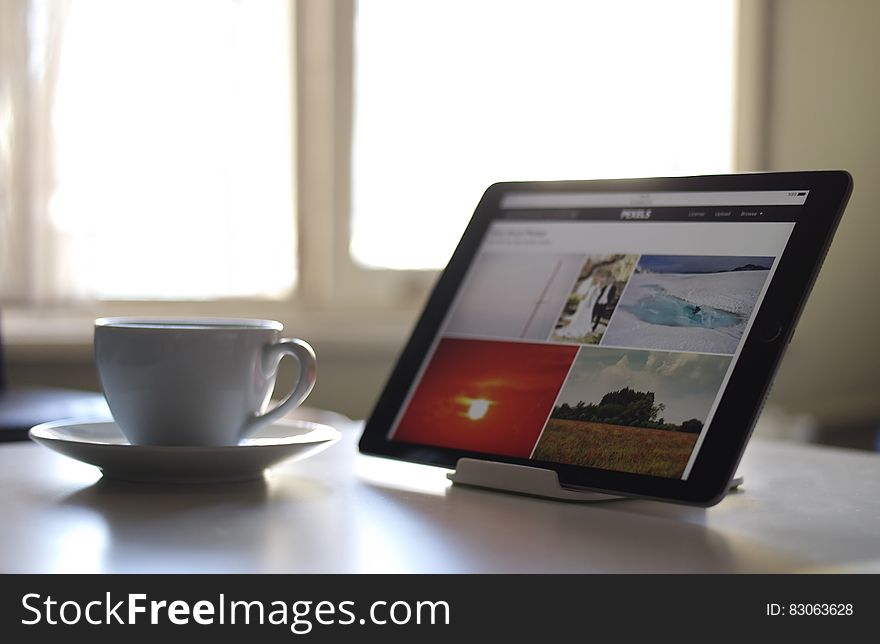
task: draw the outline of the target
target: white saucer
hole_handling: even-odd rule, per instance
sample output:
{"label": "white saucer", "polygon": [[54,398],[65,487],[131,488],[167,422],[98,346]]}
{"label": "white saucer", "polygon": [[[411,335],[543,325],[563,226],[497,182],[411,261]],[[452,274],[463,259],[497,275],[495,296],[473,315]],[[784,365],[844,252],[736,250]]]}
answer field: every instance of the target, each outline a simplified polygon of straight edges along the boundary
{"label": "white saucer", "polygon": [[106,478],[131,481],[162,483],[214,483],[249,480],[262,477],[265,469],[286,459],[303,459],[325,449],[340,439],[340,433],[329,426],[301,420],[282,420],[260,430],[233,446],[197,447],[131,446],[115,422],[92,420],[67,420],[41,424],[32,428],[29,433],[31,439],[61,454],[100,468]]}

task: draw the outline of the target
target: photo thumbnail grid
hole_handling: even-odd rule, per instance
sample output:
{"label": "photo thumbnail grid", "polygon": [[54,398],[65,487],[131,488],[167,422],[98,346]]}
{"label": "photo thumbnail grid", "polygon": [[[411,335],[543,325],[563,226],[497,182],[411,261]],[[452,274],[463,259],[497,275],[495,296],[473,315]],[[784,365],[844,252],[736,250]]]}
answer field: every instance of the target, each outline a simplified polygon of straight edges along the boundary
{"label": "photo thumbnail grid", "polygon": [[527,261],[515,254],[483,252],[477,256],[431,355],[394,429],[393,440],[681,479],[772,266],[774,257],[550,253],[530,256]]}

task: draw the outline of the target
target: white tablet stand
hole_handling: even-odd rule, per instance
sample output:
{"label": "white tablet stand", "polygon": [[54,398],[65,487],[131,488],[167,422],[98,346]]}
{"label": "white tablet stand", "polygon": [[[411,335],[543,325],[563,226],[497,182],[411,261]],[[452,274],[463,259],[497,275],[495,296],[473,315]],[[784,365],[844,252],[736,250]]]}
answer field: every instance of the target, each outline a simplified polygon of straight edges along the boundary
{"label": "white tablet stand", "polygon": [[[631,498],[592,491],[561,487],[556,471],[528,466],[467,458],[460,458],[457,463],[455,471],[446,475],[455,485],[464,485],[499,490],[540,497],[576,502],[603,502]],[[744,478],[737,476],[731,480],[729,489],[733,490],[742,485]]]}

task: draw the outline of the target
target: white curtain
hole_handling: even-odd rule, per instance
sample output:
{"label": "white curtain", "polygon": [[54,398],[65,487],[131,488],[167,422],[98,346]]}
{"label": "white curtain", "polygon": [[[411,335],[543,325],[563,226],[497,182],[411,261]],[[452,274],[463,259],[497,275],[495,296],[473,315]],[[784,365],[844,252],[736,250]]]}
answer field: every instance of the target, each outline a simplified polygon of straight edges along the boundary
{"label": "white curtain", "polygon": [[62,299],[62,294],[77,295],[64,278],[64,256],[50,231],[49,204],[54,184],[51,115],[57,80],[64,21],[69,5],[65,0],[3,0],[0,4],[0,293],[7,299],[40,302]]}

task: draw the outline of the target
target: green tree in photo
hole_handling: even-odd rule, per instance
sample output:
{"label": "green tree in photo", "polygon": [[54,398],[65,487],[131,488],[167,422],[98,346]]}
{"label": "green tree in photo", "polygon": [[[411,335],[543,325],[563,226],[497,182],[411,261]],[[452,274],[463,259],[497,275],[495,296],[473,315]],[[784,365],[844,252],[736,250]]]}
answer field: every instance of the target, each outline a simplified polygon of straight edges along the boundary
{"label": "green tree in photo", "polygon": [[622,389],[606,393],[598,404],[579,401],[573,406],[568,403],[563,403],[555,407],[551,416],[558,419],[614,424],[691,433],[699,433],[704,425],[697,419],[686,420],[680,425],[669,423],[660,415],[666,408],[664,403],[655,403],[655,392],[642,392],[624,386]]}

